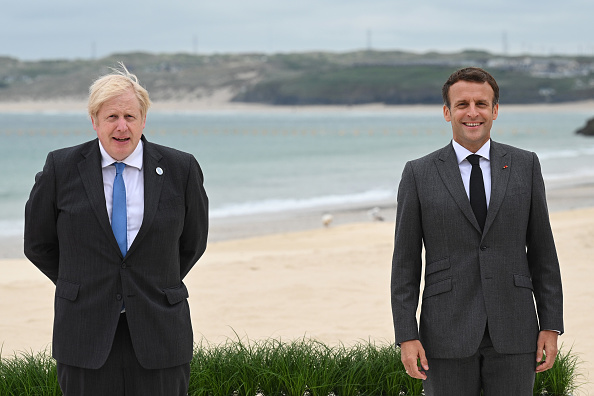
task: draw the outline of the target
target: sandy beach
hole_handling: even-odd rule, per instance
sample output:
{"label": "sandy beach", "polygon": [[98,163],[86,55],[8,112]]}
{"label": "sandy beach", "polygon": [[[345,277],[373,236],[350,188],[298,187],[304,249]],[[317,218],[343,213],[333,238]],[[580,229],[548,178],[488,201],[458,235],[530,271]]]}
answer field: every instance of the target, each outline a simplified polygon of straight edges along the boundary
{"label": "sandy beach", "polygon": [[[393,224],[392,220],[383,222],[359,221],[300,231],[282,232],[250,238],[235,239],[210,243],[206,253],[186,279],[190,294],[190,303],[196,341],[203,340],[216,344],[237,336],[254,340],[270,337],[289,339],[312,337],[331,344],[341,342],[348,345],[362,340],[373,340],[379,343],[392,343],[393,339],[389,299],[389,279],[392,248]],[[560,338],[564,350],[571,348],[585,361],[579,366],[585,376],[594,371],[594,364],[590,361],[589,352],[594,350],[592,332],[594,317],[588,313],[594,302],[593,275],[589,268],[594,254],[594,207],[553,212],[551,218],[562,268],[565,296],[566,333]],[[42,350],[50,345],[53,315],[53,285],[25,259],[2,259],[0,263],[0,299],[2,356],[9,356],[18,351]],[[594,394],[594,386],[585,386],[581,394]]]}
{"label": "sandy beach", "polygon": [[[410,112],[427,110],[441,112],[442,105],[386,105],[382,103],[376,103],[353,105],[313,105],[291,106],[271,105],[252,103],[231,102],[232,94],[224,90],[214,91],[213,95],[194,100],[180,100],[154,101],[149,111],[160,112],[240,111],[275,112],[297,112],[301,111],[308,112],[331,111],[367,111],[371,112],[402,111]],[[0,112],[86,112],[87,104],[86,98],[70,99],[14,101],[10,102],[0,101]],[[508,104],[502,103],[499,111],[508,112],[525,111],[540,112],[591,111],[594,116],[594,99],[576,102],[532,104],[524,105]]]}

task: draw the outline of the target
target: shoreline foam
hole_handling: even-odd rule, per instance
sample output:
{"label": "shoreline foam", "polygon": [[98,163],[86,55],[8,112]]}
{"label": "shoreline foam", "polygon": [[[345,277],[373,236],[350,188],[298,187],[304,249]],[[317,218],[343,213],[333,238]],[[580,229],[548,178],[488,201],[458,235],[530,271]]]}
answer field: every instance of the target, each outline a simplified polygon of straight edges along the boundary
{"label": "shoreline foam", "polygon": [[[374,208],[379,208],[377,215],[381,216],[386,223],[394,224],[396,207],[396,193],[393,198],[389,199],[351,203],[335,204],[295,210],[280,211],[246,214],[223,217],[211,217],[209,236],[209,243],[299,231],[309,231],[323,228],[322,219],[323,214],[332,214],[332,226],[372,222],[370,211]],[[585,180],[580,183],[575,183],[567,185],[547,185],[547,198],[549,210],[551,215],[558,212],[570,211],[594,207],[594,181]],[[24,258],[22,229],[13,235],[0,235],[0,259]]]}

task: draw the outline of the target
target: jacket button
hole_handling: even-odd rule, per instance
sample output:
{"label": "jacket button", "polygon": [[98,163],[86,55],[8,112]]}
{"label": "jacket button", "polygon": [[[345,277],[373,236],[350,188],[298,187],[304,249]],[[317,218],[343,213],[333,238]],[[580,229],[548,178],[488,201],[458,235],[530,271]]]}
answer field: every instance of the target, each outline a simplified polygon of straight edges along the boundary
{"label": "jacket button", "polygon": [[121,268],[125,269],[126,267],[126,263],[122,263]]}
{"label": "jacket button", "polygon": [[116,298],[119,302],[122,298],[122,295],[121,294],[117,294],[116,297]]}
{"label": "jacket button", "polygon": [[486,246],[482,246],[481,245],[480,250],[483,251],[487,250],[488,247]]}

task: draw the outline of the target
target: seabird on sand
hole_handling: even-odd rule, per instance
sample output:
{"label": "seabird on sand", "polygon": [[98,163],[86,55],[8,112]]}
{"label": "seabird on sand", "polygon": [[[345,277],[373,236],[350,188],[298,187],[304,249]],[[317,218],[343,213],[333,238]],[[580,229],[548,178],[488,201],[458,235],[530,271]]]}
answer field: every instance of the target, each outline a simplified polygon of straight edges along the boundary
{"label": "seabird on sand", "polygon": [[333,220],[333,216],[329,213],[325,213],[324,215],[323,213],[321,220],[324,227],[329,227],[331,223]]}

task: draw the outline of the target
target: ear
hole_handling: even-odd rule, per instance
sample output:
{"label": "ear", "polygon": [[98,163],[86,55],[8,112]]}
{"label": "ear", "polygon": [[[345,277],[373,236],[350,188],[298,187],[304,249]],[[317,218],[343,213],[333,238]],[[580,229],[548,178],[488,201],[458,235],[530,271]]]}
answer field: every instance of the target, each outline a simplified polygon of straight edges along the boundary
{"label": "ear", "polygon": [[493,120],[496,120],[498,115],[498,109],[499,105],[497,103],[493,108]]}
{"label": "ear", "polygon": [[97,131],[97,126],[95,118],[91,116],[91,119],[93,127],[94,130]]}
{"label": "ear", "polygon": [[450,109],[444,104],[443,108],[443,112],[444,118],[447,122],[450,122],[451,120],[451,116]]}
{"label": "ear", "polygon": [[144,130],[146,123],[146,114],[143,118],[142,125],[142,129]]}

